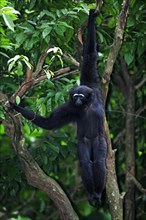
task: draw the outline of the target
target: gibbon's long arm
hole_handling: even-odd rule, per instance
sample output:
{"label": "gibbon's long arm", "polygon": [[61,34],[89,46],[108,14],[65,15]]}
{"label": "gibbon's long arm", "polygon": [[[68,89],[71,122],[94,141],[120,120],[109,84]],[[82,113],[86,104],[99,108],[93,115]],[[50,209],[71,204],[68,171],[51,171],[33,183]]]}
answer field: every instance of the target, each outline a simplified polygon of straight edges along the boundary
{"label": "gibbon's long arm", "polygon": [[96,41],[96,36],[95,21],[97,14],[94,10],[90,10],[89,18],[88,20],[88,24],[87,37],[83,54],[83,59],[81,71],[81,80],[80,78],[81,85],[86,85],[92,88],[93,87],[97,87],[99,80],[97,72],[97,58]]}
{"label": "gibbon's long arm", "polygon": [[36,125],[44,129],[45,129],[49,130],[58,128],[65,124],[69,123],[70,122],[76,121],[76,114],[73,113],[73,108],[71,108],[72,106],[68,103],[63,104],[57,108],[53,110],[53,112],[47,117],[43,117],[39,115],[34,113],[34,112],[27,110],[15,104],[10,102],[11,107],[14,109],[18,112],[22,114],[25,118],[29,120]]}

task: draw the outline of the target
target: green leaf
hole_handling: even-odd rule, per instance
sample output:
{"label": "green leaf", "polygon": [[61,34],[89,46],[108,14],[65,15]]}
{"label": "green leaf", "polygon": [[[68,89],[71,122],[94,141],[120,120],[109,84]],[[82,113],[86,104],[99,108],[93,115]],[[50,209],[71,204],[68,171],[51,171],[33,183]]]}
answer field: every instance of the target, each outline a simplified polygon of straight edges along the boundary
{"label": "green leaf", "polygon": [[43,102],[41,105],[41,115],[46,115],[46,106]]}
{"label": "green leaf", "polygon": [[40,18],[41,18],[45,15],[49,16],[50,17],[54,20],[56,19],[55,15],[47,10],[44,10],[40,12]]}
{"label": "green leaf", "polygon": [[27,66],[31,69],[32,66],[31,65],[26,59],[23,59],[23,60]]}
{"label": "green leaf", "polygon": [[29,124],[27,123],[25,123],[24,126],[24,128],[23,128],[25,132],[25,133],[30,134],[31,133]]}
{"label": "green leaf", "polygon": [[108,23],[108,27],[111,28],[115,27],[116,22],[114,17],[110,18],[112,19],[109,19]]}
{"label": "green leaf", "polygon": [[11,62],[14,61],[16,62],[20,57],[20,55],[17,55],[15,56],[8,61],[9,64]]}
{"label": "green leaf", "polygon": [[5,57],[8,58],[10,57],[7,55],[7,54],[0,51],[0,54]]}
{"label": "green leaf", "polygon": [[16,39],[18,46],[19,47],[22,43],[23,45],[23,43],[27,38],[28,36],[22,32],[16,35]]}
{"label": "green leaf", "polygon": [[32,27],[34,26],[28,23],[24,23],[24,24],[19,25],[19,27],[25,30],[24,33],[34,33],[35,29],[36,28]]}
{"label": "green leaf", "polygon": [[12,14],[20,14],[20,12],[16,10],[12,7],[4,7],[3,10],[4,14],[8,14],[12,16],[15,16]]}
{"label": "green leaf", "polygon": [[4,0],[0,1],[0,7],[3,7],[7,5],[7,0]]}
{"label": "green leaf", "polygon": [[62,95],[62,93],[60,91],[56,93],[55,98],[55,103],[58,104],[58,102],[60,99]]}
{"label": "green leaf", "polygon": [[145,41],[141,40],[137,42],[138,44],[137,52],[139,57],[142,55],[145,50]]}
{"label": "green leaf", "polygon": [[59,153],[59,147],[58,147],[53,144],[49,142],[47,142],[47,144],[51,150],[55,152],[55,153]]}
{"label": "green leaf", "polygon": [[18,104],[19,105],[21,100],[19,96],[16,96],[16,104]]}
{"label": "green leaf", "polygon": [[10,72],[14,66],[15,64],[15,60],[14,60],[9,64],[8,69],[9,73]]}
{"label": "green leaf", "polygon": [[[4,134],[5,131],[4,126],[3,124],[0,124],[0,134]],[[0,116],[2,115],[1,113]]]}
{"label": "green leaf", "polygon": [[133,17],[129,17],[129,18],[127,22],[127,27],[133,27],[135,24],[135,19]]}
{"label": "green leaf", "polygon": [[58,26],[58,25],[54,28],[56,33],[56,34],[60,36],[64,36],[64,34],[66,27],[64,30],[63,26]]}
{"label": "green leaf", "polygon": [[48,35],[49,35],[52,29],[52,27],[48,27],[45,29],[44,30],[42,33],[43,38],[44,38]]}
{"label": "green leaf", "polygon": [[[47,83],[48,88],[54,89],[54,83],[53,82],[49,80]],[[49,95],[49,97],[50,97],[50,96]]]}
{"label": "green leaf", "polygon": [[129,65],[133,62],[134,58],[134,56],[132,54],[128,53],[127,53],[124,55],[126,63]]}
{"label": "green leaf", "polygon": [[14,25],[13,21],[9,15],[3,13],[2,15],[4,20],[6,24],[9,28],[10,29],[14,32]]}
{"label": "green leaf", "polygon": [[65,22],[61,21],[59,21],[58,24],[60,26],[67,27],[65,28],[73,29],[73,27],[69,25]]}
{"label": "green leaf", "polygon": [[49,35],[45,37],[45,41],[48,45],[49,44],[51,37],[50,39],[50,35]]}
{"label": "green leaf", "polygon": [[100,32],[98,32],[98,35],[100,39],[100,42],[103,43],[104,41],[104,37],[102,33]]}
{"label": "green leaf", "polygon": [[3,28],[1,26],[0,29],[0,33],[3,35],[5,35],[5,32]]}
{"label": "green leaf", "polygon": [[73,35],[74,33],[74,29],[68,29],[68,32],[67,30],[65,34],[66,38],[66,42],[64,43],[68,43]]}
{"label": "green leaf", "polygon": [[23,67],[21,62],[19,61],[18,60],[17,72],[19,76],[23,75]]}
{"label": "green leaf", "polygon": [[51,74],[49,70],[45,71],[46,74],[48,79],[50,80],[51,76]]}

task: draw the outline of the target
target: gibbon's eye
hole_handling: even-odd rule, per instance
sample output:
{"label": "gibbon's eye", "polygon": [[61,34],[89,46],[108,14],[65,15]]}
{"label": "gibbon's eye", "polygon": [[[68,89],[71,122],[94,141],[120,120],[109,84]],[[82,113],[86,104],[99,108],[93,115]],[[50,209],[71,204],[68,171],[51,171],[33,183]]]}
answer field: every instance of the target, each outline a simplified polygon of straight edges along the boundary
{"label": "gibbon's eye", "polygon": [[81,94],[82,93],[78,94],[76,92],[73,96],[74,99],[79,99],[77,98],[84,99],[86,98],[85,95]]}

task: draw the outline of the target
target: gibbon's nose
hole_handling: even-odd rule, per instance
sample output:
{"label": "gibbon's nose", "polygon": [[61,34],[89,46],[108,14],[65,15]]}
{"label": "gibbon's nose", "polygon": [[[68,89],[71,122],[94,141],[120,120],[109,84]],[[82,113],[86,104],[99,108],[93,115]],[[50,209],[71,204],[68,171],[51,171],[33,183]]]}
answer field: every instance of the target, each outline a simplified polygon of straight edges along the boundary
{"label": "gibbon's nose", "polygon": [[75,103],[77,106],[81,106],[83,103],[81,99],[79,98],[77,98],[75,102]]}

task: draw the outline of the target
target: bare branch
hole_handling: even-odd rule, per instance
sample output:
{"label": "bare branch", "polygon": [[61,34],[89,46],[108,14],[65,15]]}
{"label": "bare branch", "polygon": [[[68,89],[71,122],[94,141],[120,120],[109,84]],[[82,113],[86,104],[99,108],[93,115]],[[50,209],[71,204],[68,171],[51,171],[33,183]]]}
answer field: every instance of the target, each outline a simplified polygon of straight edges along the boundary
{"label": "bare branch", "polygon": [[35,78],[41,73],[43,66],[44,63],[47,56],[49,52],[49,49],[52,47],[50,46],[49,45],[47,49],[46,47],[46,49],[41,55],[38,61],[38,63],[36,67],[36,69],[33,75],[33,78]]}
{"label": "bare branch", "polygon": [[[14,93],[10,99],[13,103],[14,102],[16,98],[16,96],[23,97],[28,90],[33,86],[39,84],[40,81],[45,80],[47,79],[47,75],[43,75],[35,79],[36,78],[31,78],[30,75],[32,76],[32,74],[30,74],[31,70],[28,71],[30,71],[29,73],[29,77],[27,77],[27,79],[30,78],[30,80],[27,80],[23,82],[15,93],[15,95]],[[55,72],[54,71],[54,75],[53,79],[57,79],[63,77],[67,75],[73,74],[77,74],[78,72],[78,70],[73,71],[69,72],[70,71],[70,67],[65,67],[67,68],[63,68]]]}
{"label": "bare branch", "polygon": [[146,111],[146,103],[145,105],[138,109],[135,116],[137,117],[135,118],[142,117],[140,118],[144,118],[146,117],[139,116],[145,109]]}
{"label": "bare branch", "polygon": [[146,77],[144,78],[143,78],[141,82],[135,86],[136,91],[138,89],[142,86],[143,86],[143,85],[146,81]]}
{"label": "bare branch", "polygon": [[122,131],[118,133],[116,137],[114,138],[113,143],[115,144],[119,142],[120,140],[121,142],[121,140],[125,134],[125,129],[122,130]]}
{"label": "bare branch", "polygon": [[128,173],[130,176],[135,185],[139,190],[140,192],[145,193],[146,193],[146,189],[144,188],[143,187],[140,183],[135,177],[136,176],[133,176],[129,171]]}
{"label": "bare branch", "polygon": [[75,75],[79,73],[79,72],[78,68],[77,70],[70,71],[70,72],[58,75],[53,78],[54,79],[56,80],[62,77],[64,77],[70,75]]}
{"label": "bare branch", "polygon": [[114,74],[113,77],[113,83],[114,81],[117,86],[118,86],[122,93],[126,100],[127,96],[127,92],[128,94],[127,89],[127,87],[124,80],[122,78],[119,73],[118,74]]}
{"label": "bare branch", "polygon": [[[53,79],[57,77],[59,75],[63,76],[62,75],[69,72],[70,71],[70,67],[65,67],[67,68],[63,68],[59,70],[54,72],[54,74]],[[46,80],[48,78],[46,74],[44,75],[43,75],[34,80],[33,85],[38,85],[36,84],[40,83],[40,81]]]}
{"label": "bare branch", "polygon": [[77,67],[81,66],[80,65],[80,63],[76,60],[75,59],[75,58],[68,54],[63,54],[63,57],[67,60],[72,64]]}

